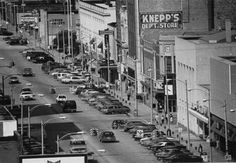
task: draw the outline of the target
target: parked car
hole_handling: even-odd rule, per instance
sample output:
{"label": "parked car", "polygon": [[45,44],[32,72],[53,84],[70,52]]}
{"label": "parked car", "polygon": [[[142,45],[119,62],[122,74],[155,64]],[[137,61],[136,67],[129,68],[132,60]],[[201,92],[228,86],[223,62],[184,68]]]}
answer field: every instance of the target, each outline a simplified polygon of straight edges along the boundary
{"label": "parked car", "polygon": [[62,103],[63,112],[76,112],[77,111],[77,107],[76,102],[75,100],[66,100],[66,101]]}
{"label": "parked car", "polygon": [[7,28],[5,28],[1,27],[0,30],[0,35],[9,36],[13,35],[13,32],[8,31]]}
{"label": "parked car", "polygon": [[67,100],[67,96],[63,94],[58,94],[58,96],[56,98],[56,102],[59,103],[65,102]]}
{"label": "parked car", "polygon": [[34,98],[34,94],[32,92],[28,91],[23,91],[25,92],[21,92],[19,98],[21,98],[19,99],[23,101],[28,100],[33,100]]}
{"label": "parked car", "polygon": [[99,141],[102,142],[116,142],[117,141],[115,135],[112,131],[101,131],[99,135]]}
{"label": "parked car", "polygon": [[114,104],[110,105],[109,104],[105,106],[101,109],[99,110],[105,114],[128,114],[130,112],[130,108],[129,107],[118,104],[119,105]]}
{"label": "parked car", "polygon": [[178,149],[185,148],[187,147],[181,144],[177,141],[173,140],[175,141],[171,140],[172,141],[168,140],[166,141],[159,142],[157,143],[152,145],[150,148],[155,154],[160,148],[167,147],[180,148]]}
{"label": "parked car", "polygon": [[19,82],[19,80],[17,76],[11,76],[9,79],[9,84],[18,84]]}
{"label": "parked car", "polygon": [[187,154],[183,154],[184,153],[180,154],[176,154],[166,158],[162,160],[164,163],[180,162],[203,162],[203,160],[200,156],[196,156]]}
{"label": "parked car", "polygon": [[27,38],[15,37],[10,38],[7,42],[7,44],[12,45],[24,45],[28,44],[28,42]]}
{"label": "parked car", "polygon": [[54,62],[55,61],[54,58],[53,58],[50,56],[44,55],[46,56],[37,56],[31,59],[32,62],[35,63],[45,63],[49,61]]}
{"label": "parked car", "polygon": [[71,83],[76,83],[74,84],[78,83],[76,84],[81,83],[88,81],[86,79],[81,77],[82,76],[66,76],[66,77],[61,79],[62,84],[63,83],[68,83],[66,84]]}
{"label": "parked car", "polygon": [[23,75],[24,77],[29,76],[33,76],[33,73],[32,68],[24,68],[23,71]]}
{"label": "parked car", "polygon": [[163,148],[165,147],[162,148],[155,153],[155,157],[156,156],[158,160],[164,160],[164,159],[172,156],[178,154],[186,154],[190,155],[193,154],[189,151],[185,149],[171,148]]}
{"label": "parked car", "polygon": [[144,124],[147,124],[142,121],[138,120],[130,120],[132,121],[128,121],[124,127],[124,132],[128,132],[128,131],[136,126]]}
{"label": "parked car", "polygon": [[124,128],[124,126],[127,122],[127,120],[121,119],[115,119],[117,120],[113,120],[111,127],[112,125],[112,129],[120,129]]}

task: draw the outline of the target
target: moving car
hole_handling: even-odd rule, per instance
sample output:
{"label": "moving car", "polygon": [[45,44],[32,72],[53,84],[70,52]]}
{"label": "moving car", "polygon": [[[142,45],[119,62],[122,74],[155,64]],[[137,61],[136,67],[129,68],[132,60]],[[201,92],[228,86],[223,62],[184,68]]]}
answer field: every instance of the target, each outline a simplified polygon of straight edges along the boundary
{"label": "moving car", "polygon": [[56,98],[56,102],[58,103],[65,102],[67,100],[67,96],[63,94],[58,94],[58,96]]}
{"label": "moving car", "polygon": [[115,135],[112,131],[101,131],[99,135],[99,137],[98,137],[100,142],[116,142],[117,141]]}
{"label": "moving car", "polygon": [[25,87],[26,88],[22,88],[20,92],[32,92],[31,88]]}
{"label": "moving car", "polygon": [[23,71],[23,75],[24,77],[29,76],[33,76],[33,73],[32,68],[24,68]]}
{"label": "moving car", "polygon": [[23,91],[25,92],[21,92],[19,98],[21,98],[19,99],[23,101],[26,100],[33,100],[34,98],[34,94],[32,92],[28,91]]}
{"label": "moving car", "polygon": [[80,134],[76,135],[71,135],[70,138],[70,153],[87,153],[87,146],[86,142],[83,137],[83,135],[79,135]]}
{"label": "moving car", "polygon": [[17,76],[11,76],[9,79],[9,84],[15,84],[19,83],[19,80]]}

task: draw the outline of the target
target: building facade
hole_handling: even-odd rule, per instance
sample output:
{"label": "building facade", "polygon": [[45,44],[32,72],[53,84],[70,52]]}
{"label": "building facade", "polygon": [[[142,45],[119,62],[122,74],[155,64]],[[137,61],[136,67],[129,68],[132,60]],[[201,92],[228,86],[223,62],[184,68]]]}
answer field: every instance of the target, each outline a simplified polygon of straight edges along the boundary
{"label": "building facade", "polygon": [[[230,100],[232,97],[229,92],[230,85],[236,84],[227,76],[231,73],[229,66],[224,67],[217,65],[217,61],[210,59],[218,56],[227,58],[236,56],[235,31],[234,31],[228,36],[225,31],[223,31],[201,36],[180,36],[175,38],[176,73],[177,105],[178,123],[182,124],[186,127],[188,123],[192,132],[206,139],[209,134],[209,116],[211,117],[211,138],[216,141],[216,137],[212,135],[219,135],[219,132],[214,129],[220,118],[221,118],[221,125],[224,118],[223,109],[224,99]],[[235,119],[229,119],[230,127],[235,126],[235,122],[231,122]],[[188,113],[191,120],[188,122],[186,117]],[[230,41],[230,37],[235,38]],[[223,85],[217,85],[214,83],[221,84]],[[224,82],[220,82],[220,80],[224,80]],[[186,94],[188,95],[188,99],[186,98]],[[224,135],[222,132],[220,136]],[[230,108],[226,109],[230,111]]]}

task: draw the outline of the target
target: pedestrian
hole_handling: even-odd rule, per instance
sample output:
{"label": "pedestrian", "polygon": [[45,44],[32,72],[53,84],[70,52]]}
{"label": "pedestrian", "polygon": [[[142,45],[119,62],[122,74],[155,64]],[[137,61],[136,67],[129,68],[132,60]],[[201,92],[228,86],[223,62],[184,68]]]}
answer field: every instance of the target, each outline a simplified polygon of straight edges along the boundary
{"label": "pedestrian", "polygon": [[216,140],[216,149],[219,149],[220,145],[220,141],[218,140]]}
{"label": "pedestrian", "polygon": [[170,123],[173,123],[173,116],[174,115],[170,114]]}
{"label": "pedestrian", "polygon": [[159,115],[157,114],[155,114],[155,118],[156,124],[159,124]]}
{"label": "pedestrian", "polygon": [[164,115],[162,115],[161,118],[161,124],[164,124]]}
{"label": "pedestrian", "polygon": [[128,87],[127,96],[128,102],[130,100],[131,94],[131,89],[132,88]]}
{"label": "pedestrian", "polygon": [[200,154],[201,155],[203,151],[202,146],[203,145],[199,144],[198,151]]}

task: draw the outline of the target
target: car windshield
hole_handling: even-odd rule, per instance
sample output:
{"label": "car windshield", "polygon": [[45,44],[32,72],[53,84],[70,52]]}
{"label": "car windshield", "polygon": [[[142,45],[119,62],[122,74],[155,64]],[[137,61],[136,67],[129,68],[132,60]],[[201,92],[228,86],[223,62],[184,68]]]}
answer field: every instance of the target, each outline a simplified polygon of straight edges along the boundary
{"label": "car windshield", "polygon": [[69,144],[74,145],[86,145],[85,141],[81,140],[82,141],[79,140],[75,140],[77,141],[71,141],[71,143]]}
{"label": "car windshield", "polygon": [[114,133],[112,132],[104,132],[104,136],[114,136]]}
{"label": "car windshield", "polygon": [[58,98],[66,98],[66,96],[60,95],[62,96],[58,96]]}
{"label": "car windshield", "polygon": [[22,92],[27,92],[25,91],[31,92],[31,89],[29,88],[24,88],[23,87]]}
{"label": "car windshield", "polygon": [[22,92],[22,96],[24,94],[31,94],[31,92],[27,92],[29,91],[25,92]]}
{"label": "car windshield", "polygon": [[17,79],[17,77],[13,77],[15,76],[11,77],[9,78],[11,79]]}

